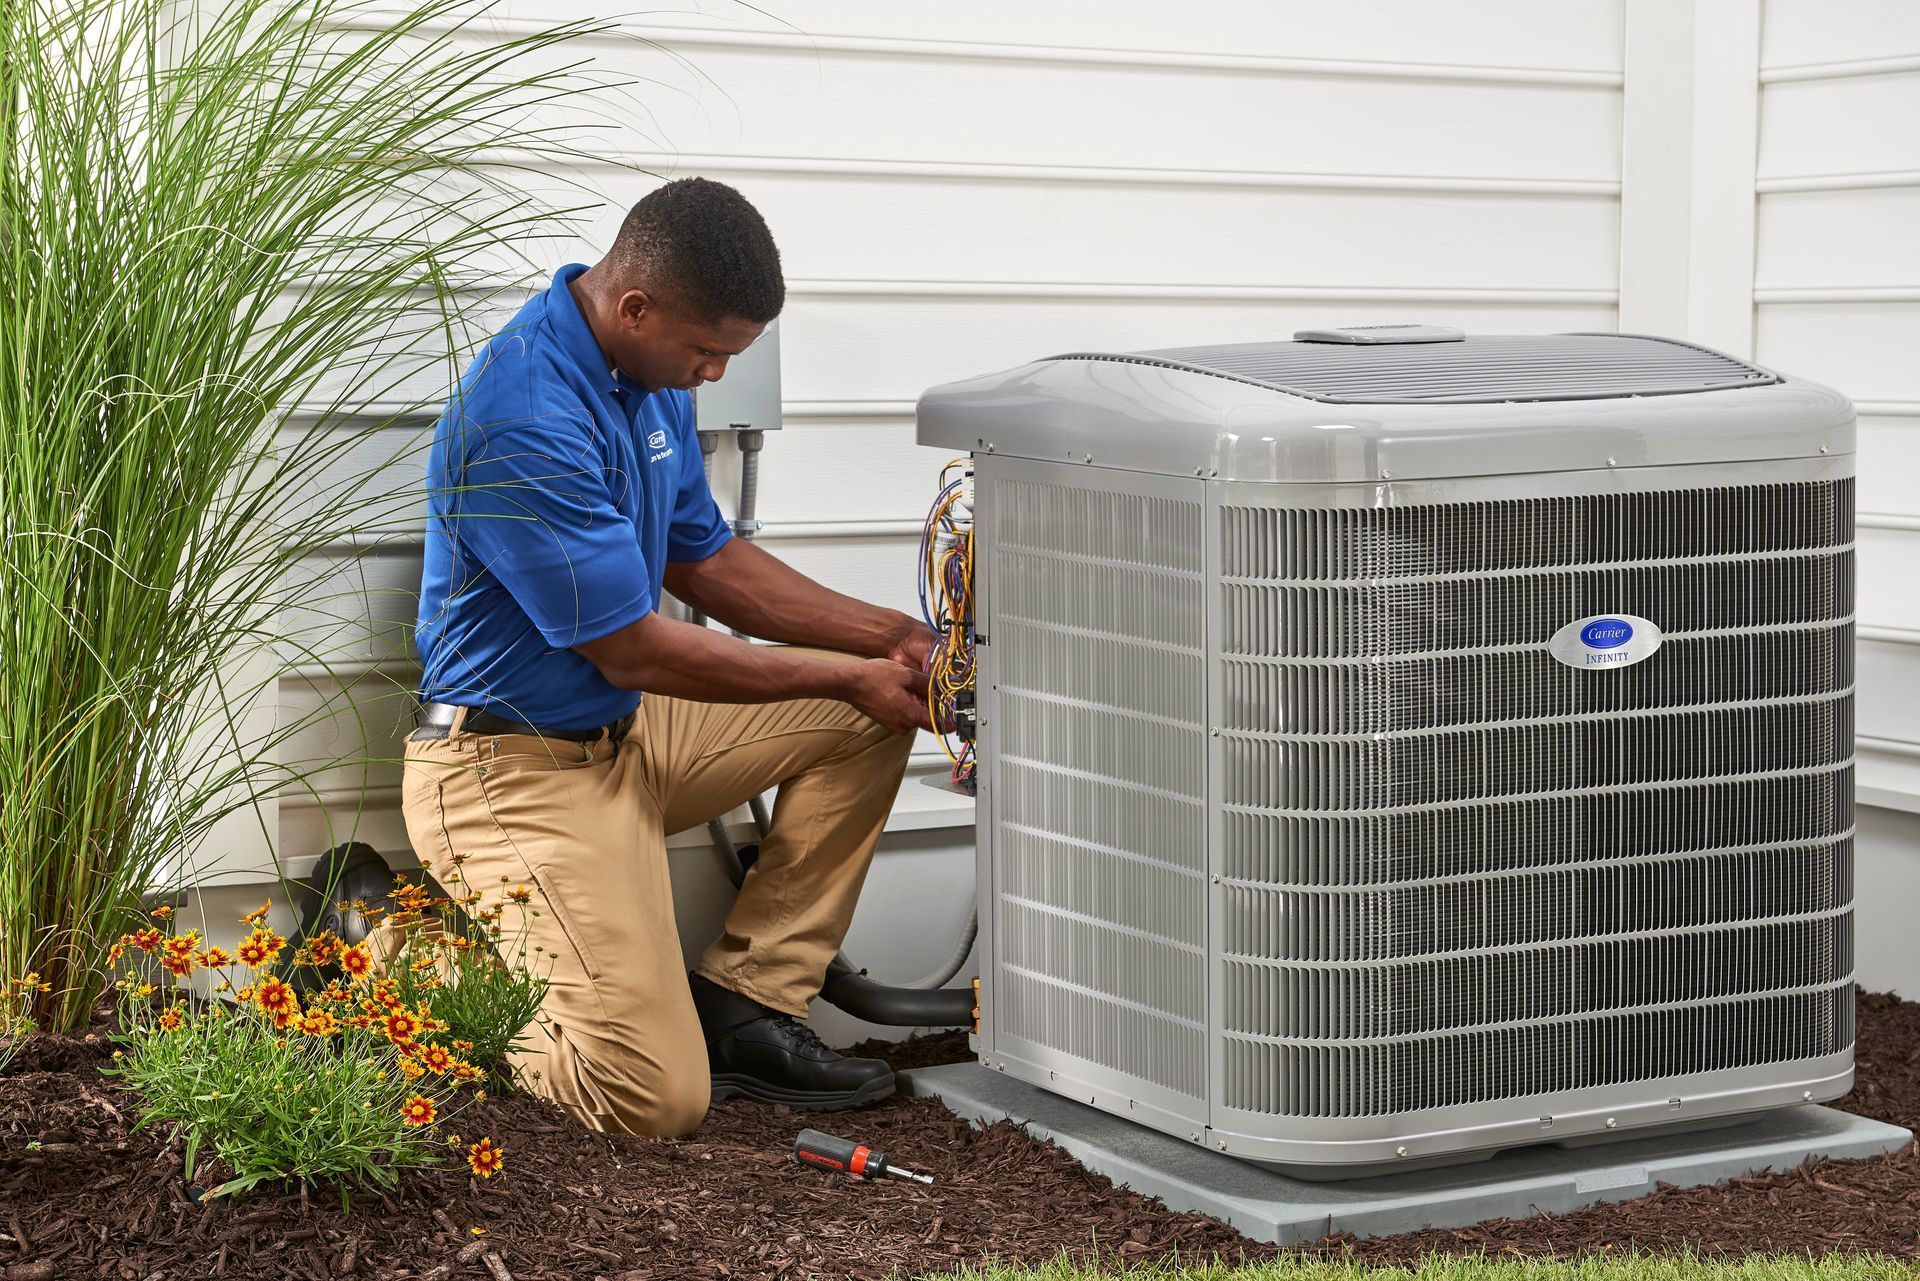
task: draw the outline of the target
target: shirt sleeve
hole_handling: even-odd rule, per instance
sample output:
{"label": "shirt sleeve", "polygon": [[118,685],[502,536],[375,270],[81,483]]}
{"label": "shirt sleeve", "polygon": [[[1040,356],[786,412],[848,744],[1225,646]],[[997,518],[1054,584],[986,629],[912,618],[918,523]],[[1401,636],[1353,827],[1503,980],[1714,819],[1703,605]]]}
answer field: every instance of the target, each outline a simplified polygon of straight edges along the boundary
{"label": "shirt sleeve", "polygon": [[691,398],[683,393],[677,397],[676,431],[678,442],[679,479],[667,538],[667,558],[673,562],[690,562],[703,560],[717,552],[733,535],[713,497],[705,474],[698,438],[693,419]]}
{"label": "shirt sleeve", "polygon": [[463,460],[432,480],[447,487],[444,508],[448,531],[460,550],[499,580],[551,646],[565,649],[611,634],[647,615],[655,607],[648,569],[633,523],[614,504],[605,462],[593,442],[590,423],[544,417],[534,426],[483,427],[469,422],[446,443],[446,459]]}

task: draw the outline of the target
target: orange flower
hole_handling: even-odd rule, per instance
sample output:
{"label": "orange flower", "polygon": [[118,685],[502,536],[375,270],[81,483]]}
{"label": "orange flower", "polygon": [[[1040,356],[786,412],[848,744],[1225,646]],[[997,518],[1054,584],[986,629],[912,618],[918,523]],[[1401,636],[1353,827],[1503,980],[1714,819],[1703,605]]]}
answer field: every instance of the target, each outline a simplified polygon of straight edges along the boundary
{"label": "orange flower", "polygon": [[216,947],[209,947],[200,959],[200,964],[206,968],[213,969],[224,969],[234,964],[235,958],[223,949]]}
{"label": "orange flower", "polygon": [[396,1045],[403,1046],[410,1044],[415,1036],[422,1030],[422,1022],[415,1014],[400,1008],[389,1013],[382,1024],[382,1028],[389,1040]]}
{"label": "orange flower", "polygon": [[275,932],[265,929],[257,929],[238,944],[238,953],[241,960],[251,967],[258,968],[273,961],[285,946],[285,938]]}
{"label": "orange flower", "polygon": [[166,920],[172,917],[175,910],[172,906],[163,904],[155,908],[150,914],[153,920]]}
{"label": "orange flower", "polygon": [[373,959],[371,951],[364,943],[342,949],[337,959],[342,969],[352,978],[357,979],[366,977],[373,969]]}
{"label": "orange flower", "polygon": [[444,1074],[449,1071],[454,1060],[452,1055],[446,1048],[436,1045],[427,1045],[419,1048],[417,1057],[422,1066],[431,1072]]}
{"label": "orange flower", "polygon": [[398,1060],[398,1066],[404,1078],[410,1081],[418,1080],[426,1074],[425,1068],[415,1059],[411,1057],[404,1057]]}
{"label": "orange flower", "polygon": [[341,940],[330,931],[324,931],[308,942],[306,950],[310,961],[313,965],[322,966],[329,964],[338,958],[344,946]]}
{"label": "orange flower", "polygon": [[299,1021],[299,1029],[308,1036],[317,1037],[326,1037],[334,1034],[340,1029],[331,1011],[323,1010],[308,1011]]}
{"label": "orange flower", "polygon": [[280,1015],[293,1016],[298,1014],[298,1000],[293,988],[278,979],[268,978],[257,986],[253,995],[254,1000],[263,1011],[276,1016],[276,1026],[285,1026],[277,1021]]}
{"label": "orange flower", "polygon": [[489,1138],[484,1138],[469,1147],[468,1163],[473,1173],[482,1178],[489,1178],[503,1167],[503,1147],[496,1147]]}
{"label": "orange flower", "polygon": [[532,891],[530,887],[523,885],[518,885],[507,891],[506,895],[509,900],[517,904],[525,904],[531,901]]}
{"label": "orange flower", "polygon": [[470,1063],[456,1059],[450,1064],[449,1073],[457,1080],[468,1083],[483,1079],[483,1074],[479,1068]]}
{"label": "orange flower", "polygon": [[431,1099],[421,1096],[414,1096],[401,1107],[401,1118],[406,1125],[415,1127],[431,1124],[437,1115],[436,1105]]}
{"label": "orange flower", "polygon": [[199,939],[197,931],[186,934],[167,937],[161,945],[161,963],[171,973],[178,977],[187,977],[199,959],[197,952]]}
{"label": "orange flower", "polygon": [[161,931],[152,927],[146,927],[127,936],[125,941],[143,952],[153,954],[162,942]]}
{"label": "orange flower", "polygon": [[184,1024],[184,1020],[180,1010],[176,1007],[170,1007],[159,1016],[157,1024],[160,1031],[170,1034],[179,1030]]}
{"label": "orange flower", "polygon": [[272,909],[270,901],[239,918],[241,922],[248,925],[257,926],[262,925]]}

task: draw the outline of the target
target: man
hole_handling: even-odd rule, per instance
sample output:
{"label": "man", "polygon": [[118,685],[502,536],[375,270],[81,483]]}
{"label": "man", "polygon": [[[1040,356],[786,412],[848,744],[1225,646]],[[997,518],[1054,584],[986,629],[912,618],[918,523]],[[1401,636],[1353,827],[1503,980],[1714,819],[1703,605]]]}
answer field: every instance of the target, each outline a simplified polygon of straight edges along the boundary
{"label": "man", "polygon": [[[416,852],[440,869],[458,854],[467,884],[488,894],[523,884],[533,891],[527,955],[553,961],[543,1018],[517,1064],[536,1089],[600,1129],[677,1136],[698,1126],[712,1093],[826,1109],[864,1104],[893,1092],[885,1064],[835,1055],[801,1022],[842,939],[918,728],[929,725],[923,666],[934,638],[916,619],[826,590],[749,542],[732,540],[705,482],[688,390],[717,379],[780,312],[785,295],[776,246],[761,216],[730,186],[690,178],[665,185],[634,205],[609,253],[592,267],[567,266],[481,352],[437,425],[429,461],[430,506],[417,641],[424,668],[420,722],[407,743],[403,811]],[[771,829],[718,938],[689,977],[682,966],[664,839],[779,786]],[[659,614],[662,588],[716,620],[782,646],[760,646]]]}

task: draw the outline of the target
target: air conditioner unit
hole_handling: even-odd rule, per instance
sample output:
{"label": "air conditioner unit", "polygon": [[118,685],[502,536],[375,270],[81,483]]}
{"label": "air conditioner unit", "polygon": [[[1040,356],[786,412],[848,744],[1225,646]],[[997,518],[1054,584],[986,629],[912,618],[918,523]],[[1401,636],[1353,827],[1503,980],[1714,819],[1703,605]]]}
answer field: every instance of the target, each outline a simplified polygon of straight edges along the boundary
{"label": "air conditioner unit", "polygon": [[1367,1173],[1543,1142],[1589,1141],[1843,1095],[1852,1083],[1853,408],[1839,393],[1686,343],[1629,335],[1472,336],[1418,325],[1301,333],[1296,341],[1059,356],[927,392],[918,405],[919,442],[973,454],[979,660],[978,835],[983,985],[980,1057],[988,1067],[1214,1149],[1314,1177]]}

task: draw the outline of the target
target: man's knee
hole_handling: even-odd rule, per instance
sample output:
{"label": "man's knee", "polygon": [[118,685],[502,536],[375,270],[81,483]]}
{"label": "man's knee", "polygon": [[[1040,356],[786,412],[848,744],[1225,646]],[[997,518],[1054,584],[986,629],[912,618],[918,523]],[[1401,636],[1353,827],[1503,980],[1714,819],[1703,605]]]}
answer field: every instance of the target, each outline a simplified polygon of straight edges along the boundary
{"label": "man's knee", "polygon": [[692,1134],[703,1121],[710,1104],[710,1078],[705,1070],[663,1083],[659,1088],[636,1092],[632,1097],[630,1106],[622,1110],[623,1128],[633,1133],[652,1137],[677,1138]]}
{"label": "man's knee", "polygon": [[697,1129],[709,1108],[711,1084],[703,1041],[694,1038],[699,1054],[675,1055],[668,1061],[624,1051],[617,1044],[593,1038],[583,1044],[561,1032],[544,1054],[526,1057],[519,1066],[540,1072],[537,1078],[525,1073],[536,1091],[568,1110],[593,1129],[658,1137],[682,1137]]}

